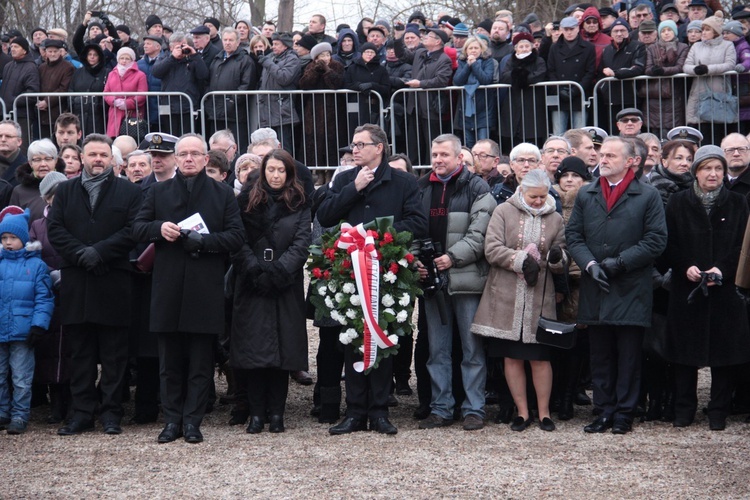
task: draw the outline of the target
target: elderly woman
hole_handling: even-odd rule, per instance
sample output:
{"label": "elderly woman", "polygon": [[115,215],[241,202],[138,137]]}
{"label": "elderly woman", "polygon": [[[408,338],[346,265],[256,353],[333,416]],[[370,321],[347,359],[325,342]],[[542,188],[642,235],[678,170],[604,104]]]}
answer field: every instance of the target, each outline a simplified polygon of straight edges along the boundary
{"label": "elderly woman", "polygon": [[251,421],[246,430],[252,434],[262,432],[268,416],[270,420],[269,431],[275,433],[284,432],[284,415],[290,371],[307,370],[307,341],[303,271],[311,239],[311,215],[302,186],[298,179],[294,159],[284,149],[275,149],[264,157],[257,179],[245,185],[237,200],[242,212],[242,218],[248,243],[232,259],[236,278],[231,336],[230,363],[237,376],[246,376]]}
{"label": "elderly woman", "polygon": [[697,373],[699,367],[711,367],[711,385],[708,417],[710,430],[724,430],[731,408],[732,386],[731,367],[750,361],[750,341],[747,312],[733,285],[748,217],[748,207],[742,196],[725,188],[723,183],[727,170],[727,162],[721,149],[709,144],[698,149],[691,167],[695,180],[691,188],[671,196],[666,209],[668,241],[665,257],[672,270],[672,288],[669,300],[667,336],[664,357],[674,365],[676,393],[674,427],[687,427],[694,421],[697,405]]}
{"label": "elderly woman", "polygon": [[549,402],[552,385],[551,348],[537,343],[535,335],[540,314],[550,318],[555,318],[555,290],[546,266],[556,273],[564,270],[564,255],[561,247],[564,243],[564,226],[562,217],[555,210],[555,203],[549,192],[551,187],[548,175],[540,170],[533,170],[524,176],[515,194],[494,211],[487,230],[485,242],[485,255],[491,269],[472,327],[472,333],[491,338],[489,348],[505,358],[505,376],[517,409],[517,415],[510,426],[513,431],[523,431],[533,423],[527,402],[525,360],[530,362],[541,430],[554,431],[555,425],[550,417]]}
{"label": "elderly woman", "polygon": [[656,165],[651,174],[650,179],[651,184],[659,191],[665,206],[673,193],[691,188],[694,180],[691,171],[692,158],[696,148],[694,143],[682,140],[673,140],[666,143],[662,148],[662,160],[661,164]]}
{"label": "elderly woman", "polygon": [[233,187],[237,196],[247,180],[250,173],[259,169],[263,159],[259,156],[251,153],[247,153],[242,155],[236,160],[234,170],[235,168],[235,178]]}
{"label": "elderly woman", "polygon": [[58,159],[57,149],[50,139],[41,139],[30,144],[27,151],[28,162],[18,167],[15,174],[18,185],[14,187],[8,204],[30,209],[31,215],[29,220],[32,222],[43,217],[47,204],[40,194],[40,184],[46,175],[55,170],[62,172],[64,168],[64,162]]}
{"label": "elderly woman", "polygon": [[510,153],[510,160],[511,174],[505,177],[504,182],[496,184],[492,188],[491,193],[498,204],[502,203],[514,195],[520,183],[528,172],[537,168],[541,160],[541,153],[538,147],[529,143],[521,143],[514,147]]}
{"label": "elderly woman", "polygon": [[[135,64],[135,54],[133,50],[127,47],[122,47],[117,54],[117,66],[109,74],[103,91],[109,93],[120,92],[148,92],[148,86],[146,76]],[[113,138],[119,136],[122,121],[127,118],[143,118],[146,114],[146,95],[129,96],[112,94],[105,96],[104,100],[109,106],[109,110],[106,134]],[[138,131],[141,138],[147,133],[146,127]]]}
{"label": "elderly woman", "polygon": [[489,139],[489,131],[496,126],[497,116],[496,102],[497,96],[497,90],[489,91],[478,89],[479,86],[494,84],[497,62],[492,57],[485,41],[477,37],[469,37],[459,55],[458,66],[453,78],[453,84],[457,86],[463,86],[464,90],[457,106],[454,121],[456,128],[464,130],[465,144],[470,150],[478,139]]}
{"label": "elderly woman", "polygon": [[684,72],[690,75],[696,75],[702,77],[693,80],[686,108],[686,115],[687,123],[698,128],[709,141],[718,143],[726,134],[731,124],[712,122],[701,119],[699,111],[700,97],[707,93],[731,93],[732,78],[721,76],[725,72],[735,70],[736,53],[733,43],[722,38],[722,20],[713,15],[702,21],[701,30],[701,41],[691,47],[684,65]]}

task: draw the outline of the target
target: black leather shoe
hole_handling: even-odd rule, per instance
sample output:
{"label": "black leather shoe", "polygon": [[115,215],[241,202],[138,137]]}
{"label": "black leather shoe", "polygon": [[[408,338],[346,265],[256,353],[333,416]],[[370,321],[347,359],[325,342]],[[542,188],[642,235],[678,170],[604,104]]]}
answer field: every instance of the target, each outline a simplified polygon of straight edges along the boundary
{"label": "black leather shoe", "polygon": [[713,431],[721,431],[725,430],[726,426],[726,417],[721,417],[709,416],[709,429]]}
{"label": "black leather shoe", "polygon": [[240,425],[244,425],[247,421],[249,417],[249,412],[243,412],[232,412],[228,425],[231,426]]}
{"label": "black leather shoe", "polygon": [[119,422],[113,421],[107,421],[102,423],[104,433],[110,435],[118,435],[122,433],[122,429]]}
{"label": "black leather shoe", "polygon": [[494,423],[499,424],[509,424],[512,420],[514,410],[513,406],[501,406],[497,414],[494,419]]}
{"label": "black leather shoe", "polygon": [[629,433],[632,429],[632,420],[625,418],[616,418],[612,426],[612,433],[622,435]]}
{"label": "black leather shoe", "polygon": [[539,426],[541,430],[549,432],[553,431],[557,428],[556,427],[553,421],[549,417],[545,417],[540,421],[540,425]]}
{"label": "black leather shoe", "polygon": [[588,406],[592,404],[591,398],[587,395],[585,391],[578,391],[575,395],[575,404],[579,406]]}
{"label": "black leather shoe", "polygon": [[94,431],[94,424],[92,420],[87,422],[76,420],[71,420],[68,424],[58,429],[57,434],[61,436],[66,436],[75,435],[79,434],[83,432]]}
{"label": "black leather shoe", "polygon": [[558,410],[558,419],[562,421],[566,421],[571,420],[574,416],[574,407],[573,402],[570,396],[565,396],[561,401],[560,406]]}
{"label": "black leather shoe", "polygon": [[398,380],[397,379],[395,391],[397,395],[409,396],[413,395],[413,391],[410,387],[408,381]]}
{"label": "black leather shoe", "polygon": [[584,427],[584,432],[589,433],[602,433],[613,427],[613,419],[605,417],[599,417],[590,424]]}
{"label": "black leather shoe", "polygon": [[513,419],[513,421],[510,426],[511,430],[519,432],[523,431],[529,427],[533,422],[533,420],[530,416],[528,419],[524,419],[522,416],[518,416]]}
{"label": "black leather shoe", "polygon": [[269,432],[274,433],[281,433],[285,431],[284,423],[283,419],[283,415],[271,415],[270,418],[269,428]]}
{"label": "black leather shoe", "polygon": [[398,430],[395,426],[391,424],[387,417],[378,417],[370,420],[370,430],[375,431],[382,434],[388,434],[390,435],[397,434]]}
{"label": "black leather shoe", "polygon": [[313,384],[313,380],[307,371],[295,371],[290,373],[291,378],[301,385],[308,386]]}
{"label": "black leather shoe", "polygon": [[367,430],[367,423],[365,419],[359,419],[352,417],[345,417],[340,423],[328,429],[331,435],[340,435]]}
{"label": "black leather shoe", "polygon": [[682,428],[689,427],[693,422],[693,420],[689,418],[677,417],[676,416],[672,423],[673,427],[678,428]]}
{"label": "black leather shoe", "polygon": [[159,435],[157,439],[158,443],[163,444],[172,442],[181,437],[182,437],[182,433],[181,426],[176,423],[167,423],[162,431]]}
{"label": "black leather shoe", "polygon": [[256,434],[261,433],[264,427],[264,418],[259,416],[250,416],[250,422],[246,428],[246,432],[250,434]]}
{"label": "black leather shoe", "polygon": [[413,418],[417,419],[418,420],[423,420],[428,417],[431,413],[431,409],[429,405],[425,405],[427,406],[419,406],[413,413]]}
{"label": "black leather shoe", "polygon": [[185,424],[183,429],[184,439],[188,443],[194,444],[203,442],[203,436],[198,426],[191,424]]}
{"label": "black leather shoe", "polygon": [[391,393],[388,397],[387,404],[388,407],[397,407],[399,403],[396,397],[392,394]]}

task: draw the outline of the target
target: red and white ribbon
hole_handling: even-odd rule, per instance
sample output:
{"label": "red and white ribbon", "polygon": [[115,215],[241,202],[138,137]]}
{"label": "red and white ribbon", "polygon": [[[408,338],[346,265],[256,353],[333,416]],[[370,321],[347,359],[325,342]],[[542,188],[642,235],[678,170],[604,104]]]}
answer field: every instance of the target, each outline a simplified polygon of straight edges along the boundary
{"label": "red and white ribbon", "polygon": [[364,346],[363,361],[354,363],[354,369],[359,372],[364,372],[375,364],[378,347],[385,349],[395,345],[378,325],[379,303],[380,264],[377,258],[377,253],[374,239],[364,228],[363,223],[353,227],[347,223],[343,223],[341,227],[341,235],[334,245],[338,248],[345,249],[349,253],[352,264],[357,290],[361,299],[361,304],[364,320],[363,345]]}

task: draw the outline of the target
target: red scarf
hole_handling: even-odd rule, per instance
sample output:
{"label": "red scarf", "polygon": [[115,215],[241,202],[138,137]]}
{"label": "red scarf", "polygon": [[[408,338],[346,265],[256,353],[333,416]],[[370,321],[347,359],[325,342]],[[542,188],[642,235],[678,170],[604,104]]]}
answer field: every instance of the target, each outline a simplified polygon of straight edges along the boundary
{"label": "red scarf", "polygon": [[632,168],[628,168],[624,177],[620,183],[616,185],[614,189],[610,188],[610,182],[604,177],[600,177],[600,181],[604,198],[607,205],[607,211],[610,212],[616,203],[626,190],[631,182],[635,179],[635,174]]}

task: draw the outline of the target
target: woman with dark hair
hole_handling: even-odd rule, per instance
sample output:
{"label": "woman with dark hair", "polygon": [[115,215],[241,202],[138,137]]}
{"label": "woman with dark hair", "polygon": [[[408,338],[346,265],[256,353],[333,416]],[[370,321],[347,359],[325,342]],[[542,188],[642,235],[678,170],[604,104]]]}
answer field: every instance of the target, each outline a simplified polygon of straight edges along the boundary
{"label": "woman with dark hair", "polygon": [[697,408],[697,375],[699,367],[711,367],[711,387],[707,413],[710,430],[723,430],[730,412],[733,386],[732,367],[750,361],[750,340],[746,308],[735,290],[735,277],[748,218],[748,207],[742,196],[723,186],[728,164],[721,148],[709,144],[697,150],[691,168],[695,180],[691,188],[672,195],[666,208],[668,242],[665,257],[672,270],[672,285],[669,302],[667,335],[664,356],[675,368],[675,410],[674,427],[687,427],[693,422]]}
{"label": "woman with dark hair", "polygon": [[76,177],[81,174],[82,164],[81,153],[81,149],[79,146],[72,144],[66,144],[60,150],[59,157],[65,164],[64,170],[63,172],[68,179]]}
{"label": "woman with dark hair", "polygon": [[298,179],[294,160],[285,150],[276,149],[266,155],[256,178],[249,178],[238,197],[247,242],[232,259],[235,278],[233,320],[231,335],[230,363],[238,377],[246,377],[251,420],[246,430],[254,434],[262,431],[267,416],[270,420],[269,432],[284,432],[283,418],[288,389],[289,371],[308,370],[308,362],[303,271],[311,239],[311,214],[304,190]]}
{"label": "woman with dark hair", "polygon": [[694,143],[682,140],[674,140],[666,143],[662,148],[662,162],[654,167],[650,177],[650,183],[659,191],[665,206],[673,193],[691,188],[693,181],[693,176],[690,169],[695,151],[696,147]]}
{"label": "woman with dark hair", "polygon": [[[96,44],[87,44],[79,55],[81,62],[83,66],[75,70],[68,90],[70,92],[86,93],[90,94],[103,92],[108,74],[112,68],[107,65],[104,53],[100,46]],[[71,111],[79,117],[82,130],[84,136],[93,133],[105,133],[105,114],[104,101],[101,96],[87,95],[71,97]]]}

